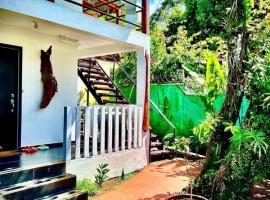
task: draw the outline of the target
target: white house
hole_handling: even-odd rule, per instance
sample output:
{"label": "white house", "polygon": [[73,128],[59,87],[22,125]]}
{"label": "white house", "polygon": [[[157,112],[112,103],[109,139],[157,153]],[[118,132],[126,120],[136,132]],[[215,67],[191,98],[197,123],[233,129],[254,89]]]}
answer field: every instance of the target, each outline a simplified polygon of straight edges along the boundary
{"label": "white house", "polygon": [[[145,97],[148,84],[146,76],[147,61],[144,53],[150,53],[148,15],[149,4],[148,0],[137,1],[133,0],[47,0],[0,0],[0,137],[1,152],[20,149],[27,146],[49,145],[52,149],[60,146],[67,164],[67,171],[76,174],[78,178],[86,177],[91,178],[98,164],[102,162],[108,163],[111,170],[111,176],[119,176],[123,169],[126,173],[143,168],[148,163],[148,153],[149,139],[148,132],[142,132],[144,103],[148,101]],[[96,65],[94,58],[98,56],[110,55],[130,51],[137,51],[137,100],[136,105],[126,104],[123,99],[109,102],[105,100],[100,106],[77,107],[77,96],[78,62],[87,69],[87,62],[91,65]],[[50,58],[54,76],[57,82],[57,91],[46,108],[40,108],[41,103],[44,92],[44,86],[41,80],[41,50],[46,51],[52,45],[52,52]],[[34,159],[34,154],[28,158]]]}

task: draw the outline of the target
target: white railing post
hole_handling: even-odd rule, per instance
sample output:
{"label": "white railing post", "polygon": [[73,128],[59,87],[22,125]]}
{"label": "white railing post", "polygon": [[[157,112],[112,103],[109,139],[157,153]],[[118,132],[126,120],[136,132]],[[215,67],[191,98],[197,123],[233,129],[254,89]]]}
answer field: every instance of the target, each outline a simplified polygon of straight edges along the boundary
{"label": "white railing post", "polygon": [[126,122],[126,115],[125,111],[126,113],[126,108],[124,107],[122,107],[121,120],[121,150],[124,151],[125,149],[126,132],[125,124]]}
{"label": "white railing post", "polygon": [[97,144],[98,128],[98,118],[99,108],[97,107],[93,107],[93,111],[92,114],[93,112],[92,129],[92,155],[95,156],[98,154],[97,151]]}
{"label": "white railing post", "polygon": [[133,132],[134,144],[134,148],[137,148],[138,146],[138,107],[135,107],[134,110],[134,128]]}
{"label": "white railing post", "polygon": [[65,160],[71,160],[71,145],[72,135],[73,117],[72,108],[70,107],[65,107],[64,110],[64,127],[63,136],[64,152],[64,156]]}
{"label": "white railing post", "polygon": [[[83,157],[90,157],[90,155],[95,156],[99,154],[98,149],[99,127],[100,129],[100,154],[106,154],[106,143],[107,147],[108,153],[117,152],[121,149],[123,152],[126,148],[126,140],[127,142],[127,149],[138,148],[143,147],[143,134],[142,130],[143,114],[143,108],[136,106],[110,106],[106,107],[90,106],[88,107],[77,107],[73,108],[69,107],[65,107],[64,112],[64,156],[66,160],[70,160],[73,158],[72,151],[72,143],[75,134],[75,159]],[[81,126],[82,114],[84,112],[84,127]],[[83,152],[81,152],[82,141],[84,146]],[[98,120],[99,113],[101,117],[101,121]],[[81,139],[82,133],[84,137],[83,142]],[[91,144],[90,143],[90,138],[92,139]],[[92,143],[91,149],[89,148]],[[119,143],[120,139],[122,143]]]}
{"label": "white railing post", "polygon": [[139,119],[138,126],[138,146],[141,147],[142,147],[143,141],[142,135],[143,133],[142,129],[143,119],[143,108],[141,107],[139,107],[139,114],[138,121]]}
{"label": "white railing post", "polygon": [[76,118],[75,133],[75,158],[80,158],[81,156],[80,148],[81,142],[81,109],[82,108],[78,107],[76,109]]}
{"label": "white railing post", "polygon": [[132,111],[133,109],[130,105],[128,108],[128,149],[131,149],[132,147]]}
{"label": "white railing post", "polygon": [[112,107],[109,107],[108,110],[108,153],[111,153],[112,151]]}
{"label": "white railing post", "polygon": [[105,152],[105,126],[106,120],[105,113],[107,109],[105,108],[107,107],[102,107],[101,110],[101,133],[100,150],[101,152],[99,153],[104,154]]}
{"label": "white railing post", "polygon": [[114,146],[115,152],[119,151],[119,108],[117,105],[115,108],[115,127],[114,129],[115,133],[114,131],[115,135],[114,140],[115,140],[114,142]]}
{"label": "white railing post", "polygon": [[84,128],[84,157],[88,157],[90,156],[89,153],[89,145],[90,129],[91,113],[91,109],[90,107],[86,107],[85,110]]}

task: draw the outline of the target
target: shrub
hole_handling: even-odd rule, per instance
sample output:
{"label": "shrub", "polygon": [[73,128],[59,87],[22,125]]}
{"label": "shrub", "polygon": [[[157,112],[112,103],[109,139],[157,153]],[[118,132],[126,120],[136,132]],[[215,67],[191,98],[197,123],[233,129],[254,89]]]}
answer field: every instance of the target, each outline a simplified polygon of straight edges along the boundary
{"label": "shrub", "polygon": [[99,188],[102,187],[102,186],[104,182],[108,177],[108,174],[110,170],[108,168],[108,164],[106,163],[102,163],[98,165],[97,172],[98,172],[96,176],[95,174],[95,182],[96,184]]}
{"label": "shrub", "polygon": [[231,144],[229,151],[224,160],[223,163],[225,174],[219,179],[217,175],[214,181],[218,181],[219,189],[219,193],[213,195],[217,195],[217,199],[224,200],[230,199],[233,200],[243,199],[244,200],[252,199],[252,195],[251,190],[254,183],[255,182],[264,178],[267,178],[269,172],[268,171],[270,163],[269,160],[268,146],[269,142],[266,137],[264,133],[257,131],[253,131],[245,129],[236,128],[232,126],[229,128],[233,135],[230,140]]}
{"label": "shrub", "polygon": [[77,188],[80,190],[86,191],[87,192],[89,196],[95,196],[98,191],[98,189],[96,185],[92,183],[90,179],[82,179],[84,180],[77,181]]}

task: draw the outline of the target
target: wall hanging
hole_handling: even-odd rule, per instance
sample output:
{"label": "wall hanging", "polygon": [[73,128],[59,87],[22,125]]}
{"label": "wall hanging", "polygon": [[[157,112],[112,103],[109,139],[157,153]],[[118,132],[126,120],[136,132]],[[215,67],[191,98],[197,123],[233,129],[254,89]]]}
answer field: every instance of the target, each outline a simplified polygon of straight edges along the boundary
{"label": "wall hanging", "polygon": [[50,46],[48,50],[46,52],[42,50],[41,51],[41,79],[43,83],[43,96],[42,101],[40,105],[40,108],[46,108],[49,104],[51,100],[57,91],[57,82],[54,76],[53,75],[52,65],[50,59],[50,58],[52,51],[52,46]]}

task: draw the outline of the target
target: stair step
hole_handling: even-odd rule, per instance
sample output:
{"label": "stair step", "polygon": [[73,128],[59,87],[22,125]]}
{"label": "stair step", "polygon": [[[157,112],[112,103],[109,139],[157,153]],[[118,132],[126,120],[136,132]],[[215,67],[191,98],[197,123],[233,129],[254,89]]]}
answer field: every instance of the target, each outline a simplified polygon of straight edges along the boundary
{"label": "stair step", "polygon": [[91,66],[89,62],[80,62],[79,61],[78,66],[80,69],[84,68],[85,69],[89,69],[90,67]]}
{"label": "stair step", "polygon": [[34,199],[49,195],[56,193],[60,193],[62,191],[66,191],[69,189],[74,189],[76,186],[76,176],[68,174],[64,174],[66,175],[62,175],[54,177],[49,178],[37,179],[30,181],[25,182],[8,187],[0,190],[1,197],[4,199],[20,200],[23,199]]}
{"label": "stair step", "polygon": [[63,162],[59,162],[34,166],[30,167],[22,168],[18,168],[2,171],[0,173],[0,188],[6,187],[12,185],[24,182],[46,177],[51,177],[60,175],[64,173],[66,169],[66,164],[63,160]]}
{"label": "stair step", "polygon": [[158,150],[156,151],[151,151],[150,155],[151,157],[155,157],[169,155],[170,153],[170,151],[168,150]]}
{"label": "stair step", "polygon": [[162,147],[164,145],[160,142],[151,142],[151,147]]}
{"label": "stair step", "polygon": [[151,139],[156,139],[158,136],[152,133],[151,135]]}
{"label": "stair step", "polygon": [[110,97],[115,97],[122,98],[120,97],[124,98],[123,97],[121,94],[117,94],[113,93],[114,94],[108,93],[98,93],[99,96]]}
{"label": "stair step", "polygon": [[79,62],[88,62],[88,63],[92,62],[92,60],[88,58],[89,59],[86,58],[84,59],[79,59]]}
{"label": "stair step", "polygon": [[[87,87],[91,87],[93,89],[89,89],[92,94],[96,99],[99,104],[111,103],[120,104],[127,104],[129,103],[114,84],[110,78],[96,60],[91,58],[89,59],[80,59],[78,63],[78,73],[80,77],[84,83]],[[110,99],[106,100],[108,99],[103,100],[102,97],[111,97],[116,99],[114,100]],[[104,93],[100,91],[102,91],[107,91],[107,94],[106,92]]]}
{"label": "stair step", "polygon": [[85,77],[92,79],[100,79],[108,81],[109,79],[109,78],[105,76],[95,75],[91,74],[90,77],[88,74],[84,74]]}
{"label": "stair step", "polygon": [[3,151],[1,152],[0,153],[0,163],[3,163],[10,162],[18,160],[21,154],[21,152],[15,151]]}
{"label": "stair step", "polygon": [[114,88],[107,87],[103,87],[95,86],[94,89],[97,90],[111,91],[116,91],[116,89]]}
{"label": "stair step", "polygon": [[76,190],[70,190],[72,191],[68,191],[60,193],[47,196],[37,199],[38,200],[86,200],[88,199],[88,195],[87,192],[80,191]]}
{"label": "stair step", "polygon": [[105,76],[104,72],[102,70],[90,69],[92,68],[89,69],[83,68],[79,69],[84,73],[99,74],[97,75]]}
{"label": "stair step", "polygon": [[104,103],[117,103],[124,104],[128,104],[128,101],[126,100],[103,100]]}
{"label": "stair step", "polygon": [[97,63],[94,59],[93,61],[90,57],[90,59],[79,59],[78,62],[80,64],[87,64],[92,66],[96,66],[96,62]]}
{"label": "stair step", "polygon": [[106,85],[110,87],[113,86],[113,83],[99,80],[95,80],[90,82],[92,83],[90,84],[97,85]]}

